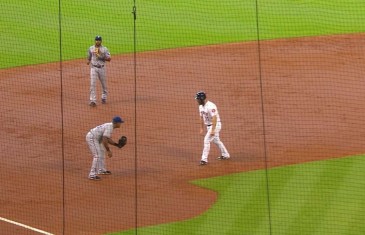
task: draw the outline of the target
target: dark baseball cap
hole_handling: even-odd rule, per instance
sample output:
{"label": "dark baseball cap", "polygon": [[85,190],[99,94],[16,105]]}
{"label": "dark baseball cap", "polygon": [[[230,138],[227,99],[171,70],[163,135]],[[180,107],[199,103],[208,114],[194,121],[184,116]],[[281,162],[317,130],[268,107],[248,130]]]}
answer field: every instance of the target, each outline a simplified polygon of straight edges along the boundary
{"label": "dark baseball cap", "polygon": [[98,36],[95,37],[95,41],[102,41],[102,37],[98,35]]}

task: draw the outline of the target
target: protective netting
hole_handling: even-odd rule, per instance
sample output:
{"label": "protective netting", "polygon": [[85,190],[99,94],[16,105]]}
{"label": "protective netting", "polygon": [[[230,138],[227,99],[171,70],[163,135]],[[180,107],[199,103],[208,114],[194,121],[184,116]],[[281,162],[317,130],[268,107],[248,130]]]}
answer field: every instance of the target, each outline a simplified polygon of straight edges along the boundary
{"label": "protective netting", "polygon": [[[1,139],[1,165],[0,234],[98,234],[215,234],[240,235],[244,234],[267,235],[319,234],[324,235],[365,234],[364,178],[365,122],[364,93],[364,4],[360,1],[265,1],[239,0],[225,1],[211,0],[200,2],[183,0],[135,1],[30,0],[26,1],[2,0],[0,4],[2,10],[0,27],[3,49],[0,57]],[[220,120],[202,124],[196,95],[197,91],[204,91],[208,100],[217,105],[208,112],[220,114]],[[119,128],[115,126],[108,146],[113,156],[108,158],[98,132],[97,126],[111,122],[117,115],[124,121]],[[111,145],[123,135],[128,137],[128,144],[121,149]],[[102,37],[100,54],[95,53],[96,36]],[[209,132],[216,128],[215,138],[209,138]],[[220,151],[220,142],[224,143],[227,151]],[[105,154],[105,167],[99,163]],[[218,160],[223,155],[230,159]],[[108,62],[108,50],[112,58]],[[200,165],[202,159],[207,165]]]}

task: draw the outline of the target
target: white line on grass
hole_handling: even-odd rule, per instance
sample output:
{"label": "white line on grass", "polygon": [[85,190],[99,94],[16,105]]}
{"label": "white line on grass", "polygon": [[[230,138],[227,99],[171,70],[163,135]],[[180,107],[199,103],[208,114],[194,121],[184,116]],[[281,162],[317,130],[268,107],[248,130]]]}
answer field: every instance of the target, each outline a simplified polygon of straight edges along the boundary
{"label": "white line on grass", "polygon": [[14,224],[21,227],[37,232],[42,234],[49,235],[54,235],[54,234],[43,231],[39,229],[34,228],[20,223],[10,220],[9,220],[5,218],[0,217],[0,220],[13,224]]}

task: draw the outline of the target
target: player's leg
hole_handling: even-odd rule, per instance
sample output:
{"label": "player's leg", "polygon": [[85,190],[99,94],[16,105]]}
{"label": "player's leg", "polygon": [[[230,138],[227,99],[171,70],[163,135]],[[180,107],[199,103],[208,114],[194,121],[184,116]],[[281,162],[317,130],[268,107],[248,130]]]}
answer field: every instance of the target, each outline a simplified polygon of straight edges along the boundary
{"label": "player's leg", "polygon": [[230,155],[228,151],[223,143],[220,139],[219,137],[215,137],[213,141],[218,147],[221,153],[221,156],[217,158],[221,160],[230,158]]}
{"label": "player's leg", "polygon": [[105,168],[105,148],[101,145],[103,144],[100,144],[99,153],[100,151],[100,156],[98,160],[97,169],[97,173],[100,174],[107,171]]}
{"label": "player's leg", "polygon": [[221,122],[217,123],[215,134],[213,138],[213,143],[217,145],[221,153],[221,156],[217,159],[221,159],[221,160],[230,158],[230,155],[222,141],[220,139],[219,132],[220,134],[221,126]]}
{"label": "player's leg", "polygon": [[99,156],[99,144],[97,140],[95,140],[95,139],[91,133],[88,133],[86,137],[86,141],[87,143],[93,158],[92,164],[91,167],[89,174],[89,179],[96,179],[100,178],[97,176],[97,167]]}
{"label": "player's leg", "polygon": [[98,76],[97,69],[95,68],[91,68],[90,73],[90,105],[94,106],[95,104],[96,106],[96,83]]}
{"label": "player's leg", "polygon": [[208,157],[210,150],[210,144],[213,139],[213,136],[210,135],[210,131],[211,127],[210,126],[207,130],[207,132],[204,138],[204,146],[202,155],[201,160],[201,162],[203,162],[207,163],[208,161]]}
{"label": "player's leg", "polygon": [[105,68],[101,68],[99,72],[100,72],[99,77],[100,83],[101,81],[102,89],[102,96],[101,94],[102,103],[105,103],[106,101],[108,92],[106,78],[106,70]]}

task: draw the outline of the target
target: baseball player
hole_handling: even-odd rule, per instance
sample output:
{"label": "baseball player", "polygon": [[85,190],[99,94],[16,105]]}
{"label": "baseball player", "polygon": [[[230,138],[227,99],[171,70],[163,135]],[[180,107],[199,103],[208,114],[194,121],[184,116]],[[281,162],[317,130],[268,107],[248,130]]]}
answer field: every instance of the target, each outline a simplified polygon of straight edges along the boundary
{"label": "baseball player", "polygon": [[95,108],[96,104],[96,81],[98,78],[101,83],[102,89],[101,103],[106,104],[107,95],[108,93],[106,79],[106,68],[105,70],[106,61],[111,61],[111,56],[107,48],[102,45],[102,36],[95,36],[95,44],[89,48],[87,55],[87,65],[90,65],[90,101],[89,105]]}
{"label": "baseball player", "polygon": [[204,133],[204,127],[207,131],[204,140],[204,146],[202,155],[200,165],[207,165],[208,161],[208,157],[210,149],[210,143],[213,141],[218,147],[222,155],[217,160],[228,160],[230,157],[230,155],[222,142],[219,137],[219,133],[221,129],[221,122],[217,107],[215,104],[207,100],[205,92],[199,90],[196,94],[195,98],[199,105],[199,110],[201,121],[200,135]]}
{"label": "baseball player", "polygon": [[91,169],[89,175],[89,180],[98,180],[102,179],[97,174],[104,175],[110,175],[111,173],[110,171],[106,170],[105,165],[105,152],[107,153],[108,157],[112,157],[112,153],[108,145],[113,145],[118,147],[118,143],[114,142],[111,138],[112,133],[115,128],[120,128],[121,124],[124,122],[121,117],[117,116],[112,119],[112,122],[105,123],[98,126],[92,129],[87,133],[86,137],[86,141],[92,154],[93,158]]}

